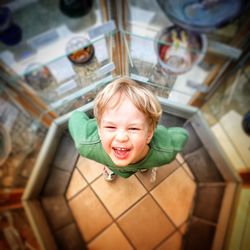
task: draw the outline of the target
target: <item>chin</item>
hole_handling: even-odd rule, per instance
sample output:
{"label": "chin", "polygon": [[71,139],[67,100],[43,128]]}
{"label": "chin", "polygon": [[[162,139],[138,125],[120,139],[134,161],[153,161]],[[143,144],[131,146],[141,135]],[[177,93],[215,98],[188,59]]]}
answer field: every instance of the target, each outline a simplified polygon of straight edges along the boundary
{"label": "chin", "polygon": [[126,161],[116,160],[112,159],[112,160],[116,166],[121,167],[125,167],[129,165],[131,163],[127,161],[125,162]]}

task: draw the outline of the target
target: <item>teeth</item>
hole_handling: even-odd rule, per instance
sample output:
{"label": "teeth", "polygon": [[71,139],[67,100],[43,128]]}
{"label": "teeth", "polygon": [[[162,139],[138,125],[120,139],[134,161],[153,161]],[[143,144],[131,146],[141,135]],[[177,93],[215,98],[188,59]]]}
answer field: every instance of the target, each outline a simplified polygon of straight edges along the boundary
{"label": "teeth", "polygon": [[117,150],[126,151],[128,149],[122,148],[116,148]]}

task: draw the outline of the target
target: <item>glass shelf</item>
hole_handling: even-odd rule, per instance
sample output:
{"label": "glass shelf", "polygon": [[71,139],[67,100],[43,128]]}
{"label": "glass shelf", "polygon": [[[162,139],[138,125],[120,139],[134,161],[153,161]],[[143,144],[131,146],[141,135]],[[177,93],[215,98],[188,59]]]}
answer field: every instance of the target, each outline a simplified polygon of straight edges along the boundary
{"label": "glass shelf", "polygon": [[[19,75],[13,75],[11,76],[13,83],[20,79],[26,84],[28,88],[32,88],[43,101],[48,104],[50,108],[54,110],[65,102],[67,102],[91,90],[103,82],[105,83],[108,76],[115,72],[116,67],[112,59],[112,44],[111,42],[116,34],[116,30],[96,38],[90,40],[92,45],[94,48],[94,55],[89,61],[83,64],[75,64],[70,61],[66,53],[62,56],[47,62],[44,65],[39,63],[38,65],[35,59],[24,65],[27,67],[33,66],[33,70],[24,71]],[[23,68],[24,64],[17,64]]]}
{"label": "glass shelf", "polygon": [[[126,72],[131,78],[135,79],[159,89],[155,92],[160,96],[166,97],[178,103],[187,104],[192,103],[194,97],[202,100],[202,96],[197,95],[198,92],[205,93],[209,90],[206,85],[211,75],[215,72],[219,62],[228,60],[234,55],[240,55],[240,49],[224,44],[223,35],[219,36],[215,33],[224,34],[228,31],[218,30],[205,35],[200,33],[201,36],[205,36],[205,49],[200,52],[202,60],[198,60],[193,64],[192,68],[185,73],[177,74],[167,72],[161,67],[157,50],[158,44],[169,45],[166,41],[159,39],[159,34],[164,30],[174,25],[167,17],[156,1],[142,0],[144,1],[135,0],[131,0],[121,8],[125,9],[121,32],[122,36],[122,42],[125,49],[125,55],[123,59],[128,65]],[[231,31],[231,37],[227,37],[229,43],[233,39],[234,35]],[[234,23],[234,30],[237,32],[238,24]],[[219,46],[220,51],[214,49]],[[196,53],[199,51],[190,49]],[[213,38],[216,37],[216,42]]]}
{"label": "glass shelf", "polygon": [[187,81],[193,79],[193,75],[199,75],[199,83],[201,86],[209,72],[205,71],[196,65],[188,72],[184,74],[176,74],[167,72],[160,66],[156,46],[159,44],[166,44],[167,42],[158,39],[160,33],[167,27],[173,26],[173,24],[166,16],[159,6],[156,1],[147,1],[149,0],[142,1],[130,0],[125,11],[125,15],[123,26],[123,30],[121,31],[123,39],[122,39],[125,49],[126,56],[124,60],[126,60],[128,65],[127,72],[130,77],[134,79],[142,82],[148,85],[151,90],[159,96],[164,97],[179,103],[186,104],[191,100],[192,96],[196,93],[196,89],[187,86]]}
{"label": "glass shelf", "polygon": [[[85,94],[99,88],[100,85],[105,84],[112,74],[115,75],[116,66],[112,59],[114,37],[117,33],[114,21],[104,22],[101,10],[101,5],[99,1],[94,1],[94,5],[89,13],[82,17],[76,18],[71,18],[64,15],[60,10],[59,5],[59,1],[35,0],[31,0],[27,3],[13,11],[13,18],[23,29],[23,37],[21,43],[15,46],[0,45],[0,61],[2,61],[3,67],[8,69],[10,73],[8,80],[15,84],[24,83],[24,87],[28,89],[44,101],[48,106],[48,110],[63,112],[61,107]],[[75,51],[75,44],[78,51],[82,51],[92,47],[93,55],[85,63],[75,63],[71,61],[72,55]],[[84,39],[87,41],[79,46],[79,41],[75,43],[71,50],[68,50],[69,45],[74,39]],[[88,94],[88,98],[84,99],[90,99],[91,94]],[[11,6],[11,3],[5,6]]]}
{"label": "glass shelf", "polygon": [[[11,10],[13,22],[19,25],[22,30],[22,38],[20,42],[14,46],[8,46],[3,43],[0,43],[0,51],[10,50],[16,60],[24,60],[25,56],[29,56],[32,52],[36,54],[36,56],[43,56],[38,52],[41,50],[46,51],[45,48],[52,44],[56,45],[57,48],[64,44],[62,40],[67,41],[72,36],[76,36],[77,34],[81,34],[91,27],[102,25],[103,21],[100,3],[99,1],[93,1],[93,5],[89,12],[82,17],[72,18],[64,14],[60,9],[60,1],[58,0],[53,1],[45,0],[27,0],[25,1],[9,1],[5,4],[0,5],[2,7],[7,7]],[[59,48],[58,51],[53,51],[54,57],[58,57],[57,54],[60,54]]]}
{"label": "glass shelf", "polygon": [[[128,64],[128,73],[130,77],[146,84],[159,96],[164,97],[181,104],[186,104],[190,101],[192,97],[197,91],[196,89],[189,86],[188,82],[194,79],[198,79],[197,85],[202,85],[208,75],[209,75],[210,71],[204,69],[198,65],[194,65],[191,70],[183,74],[176,74],[165,71],[160,65],[157,57],[157,53],[155,47],[155,43],[160,42],[155,39],[153,35],[147,37],[125,31],[122,32],[122,41],[126,50],[126,60]],[[157,32],[154,33],[156,36]]]}

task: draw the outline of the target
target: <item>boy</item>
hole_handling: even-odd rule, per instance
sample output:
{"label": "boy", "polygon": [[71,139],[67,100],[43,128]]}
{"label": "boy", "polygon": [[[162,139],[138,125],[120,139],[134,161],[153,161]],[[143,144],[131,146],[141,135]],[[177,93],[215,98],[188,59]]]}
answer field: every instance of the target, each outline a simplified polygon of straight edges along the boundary
{"label": "boy", "polygon": [[111,181],[117,175],[127,178],[138,171],[142,171],[163,165],[169,163],[175,159],[176,154],[182,150],[188,138],[186,130],[182,128],[166,128],[158,124],[162,111],[160,104],[154,95],[146,88],[127,78],[120,78],[107,85],[104,89],[99,92],[94,101],[94,119],[89,119],[85,113],[76,110],[69,119],[69,130],[76,147],[81,155],[105,165],[103,174],[106,180]]}

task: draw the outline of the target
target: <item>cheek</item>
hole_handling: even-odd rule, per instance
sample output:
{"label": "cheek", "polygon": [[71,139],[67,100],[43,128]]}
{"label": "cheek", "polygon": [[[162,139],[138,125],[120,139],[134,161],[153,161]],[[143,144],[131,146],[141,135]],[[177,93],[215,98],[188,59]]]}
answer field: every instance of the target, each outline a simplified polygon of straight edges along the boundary
{"label": "cheek", "polygon": [[103,147],[106,149],[108,148],[111,142],[111,139],[109,135],[100,129],[99,131],[98,129],[99,136]]}
{"label": "cheek", "polygon": [[133,141],[134,147],[136,147],[138,149],[142,149],[143,151],[144,147],[148,144],[147,136],[145,135],[141,136],[140,136],[136,138],[135,137]]}

